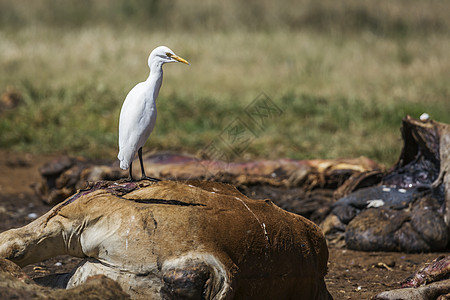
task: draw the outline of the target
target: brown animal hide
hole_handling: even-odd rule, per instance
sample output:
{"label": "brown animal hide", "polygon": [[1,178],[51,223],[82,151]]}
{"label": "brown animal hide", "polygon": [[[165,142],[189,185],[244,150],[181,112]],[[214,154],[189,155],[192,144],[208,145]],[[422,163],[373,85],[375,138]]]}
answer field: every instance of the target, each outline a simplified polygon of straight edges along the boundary
{"label": "brown animal hide", "polygon": [[81,286],[91,275],[104,275],[115,280],[134,299],[199,299],[331,299],[323,280],[327,270],[328,251],[324,237],[316,225],[303,217],[282,210],[269,200],[251,200],[230,185],[212,182],[188,181],[134,182],[98,182],[70,197],[36,220],[24,227],[0,233],[0,256],[9,259],[22,266],[63,254],[87,258],[69,276],[67,287]]}
{"label": "brown animal hide", "polygon": [[370,172],[357,175],[353,182],[349,180],[337,190],[335,195],[341,198],[333,205],[332,212],[322,224],[323,229],[328,238],[333,238],[338,241],[344,236],[346,245],[349,249],[372,251],[399,251],[412,252],[435,251],[446,249],[450,239],[449,234],[450,206],[450,158],[450,125],[432,121],[420,121],[407,116],[403,121],[402,134],[404,145],[399,160],[391,170],[382,176]]}

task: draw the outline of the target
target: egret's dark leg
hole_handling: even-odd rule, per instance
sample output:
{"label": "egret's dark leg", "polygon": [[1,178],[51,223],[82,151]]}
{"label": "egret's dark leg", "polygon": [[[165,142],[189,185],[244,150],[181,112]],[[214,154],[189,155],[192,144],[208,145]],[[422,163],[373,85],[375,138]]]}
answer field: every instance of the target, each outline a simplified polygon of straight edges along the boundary
{"label": "egret's dark leg", "polygon": [[162,180],[150,177],[147,177],[145,173],[143,162],[142,155],[142,146],[138,151],[138,155],[140,163],[142,175],[141,180],[145,180],[156,181],[160,181]]}
{"label": "egret's dark leg", "polygon": [[126,180],[131,182],[134,181],[134,179],[132,175],[132,163],[131,161],[129,168],[129,178]]}

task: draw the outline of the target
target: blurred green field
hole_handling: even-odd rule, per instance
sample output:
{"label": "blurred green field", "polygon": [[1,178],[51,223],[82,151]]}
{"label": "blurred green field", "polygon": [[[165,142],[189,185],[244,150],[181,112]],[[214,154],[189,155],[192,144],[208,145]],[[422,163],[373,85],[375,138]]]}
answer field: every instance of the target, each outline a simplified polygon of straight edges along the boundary
{"label": "blurred green field", "polygon": [[305,1],[230,1],[223,3],[212,1],[102,1],[12,1],[0,0],[0,93],[9,90],[20,91],[24,102],[13,110],[0,111],[0,148],[33,153],[63,153],[112,160],[116,157],[118,117],[122,102],[130,89],[148,76],[147,58],[150,51],[158,45],[167,45],[192,65],[171,64],[165,66],[164,83],[158,99],[158,118],[156,127],[146,147],[145,152],[167,150],[195,154],[202,150],[263,91],[283,112],[280,118],[267,124],[261,136],[254,140],[238,160],[287,157],[301,159],[367,156],[386,165],[391,165],[400,154],[401,142],[399,128],[403,117],[408,114],[417,118],[425,111],[435,120],[450,123],[450,19],[446,13],[450,10],[450,2],[444,1]]}

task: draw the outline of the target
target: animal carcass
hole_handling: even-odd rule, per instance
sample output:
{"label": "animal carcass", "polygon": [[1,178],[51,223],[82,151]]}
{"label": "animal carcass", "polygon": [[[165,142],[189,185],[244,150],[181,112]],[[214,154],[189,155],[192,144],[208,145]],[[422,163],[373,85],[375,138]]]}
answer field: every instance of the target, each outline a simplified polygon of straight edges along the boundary
{"label": "animal carcass", "polygon": [[70,273],[53,278],[60,286],[68,288],[81,285],[92,275],[104,275],[118,282],[124,291],[136,299],[296,299],[331,299],[323,280],[327,270],[328,252],[324,237],[317,226],[303,217],[284,211],[268,200],[251,200],[230,185],[204,181],[118,182],[100,181],[88,188],[80,191],[28,225],[21,228],[9,230],[0,234],[0,256],[23,266],[44,260],[57,255],[66,254],[86,259]]}

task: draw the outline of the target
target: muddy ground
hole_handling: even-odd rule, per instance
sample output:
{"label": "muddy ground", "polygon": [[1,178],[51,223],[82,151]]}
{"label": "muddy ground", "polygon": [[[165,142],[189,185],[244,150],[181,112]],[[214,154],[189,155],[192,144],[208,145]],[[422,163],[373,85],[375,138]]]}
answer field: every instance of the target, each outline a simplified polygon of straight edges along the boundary
{"label": "muddy ground", "polygon": [[[420,265],[433,259],[442,253],[415,254],[401,253],[371,252],[363,252],[330,248],[329,270],[326,281],[329,290],[335,299],[368,299],[380,292],[399,287],[399,282],[406,278],[417,269]],[[56,157],[46,156],[40,156],[29,154],[16,154],[12,152],[0,150],[0,232],[22,226],[48,211],[50,207],[44,204],[34,195],[32,184],[40,180],[38,168]],[[62,273],[70,270],[81,260],[67,256],[61,256],[38,264],[25,267],[25,271],[30,277],[35,278],[51,273]]]}

